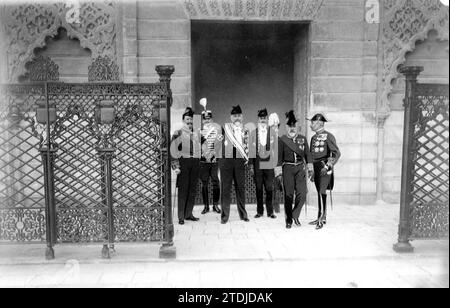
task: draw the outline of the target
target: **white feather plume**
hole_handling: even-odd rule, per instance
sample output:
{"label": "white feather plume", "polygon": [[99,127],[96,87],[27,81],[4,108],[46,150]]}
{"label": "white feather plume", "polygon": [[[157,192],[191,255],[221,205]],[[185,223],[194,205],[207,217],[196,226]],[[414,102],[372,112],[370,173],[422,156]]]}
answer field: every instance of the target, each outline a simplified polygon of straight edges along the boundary
{"label": "white feather plume", "polygon": [[278,116],[277,113],[272,113],[272,115],[271,113],[269,117],[268,124],[270,126],[275,126],[279,125],[280,121]]}
{"label": "white feather plume", "polygon": [[206,111],[207,101],[207,99],[206,98],[202,98],[200,101],[200,105],[203,106],[205,111]]}

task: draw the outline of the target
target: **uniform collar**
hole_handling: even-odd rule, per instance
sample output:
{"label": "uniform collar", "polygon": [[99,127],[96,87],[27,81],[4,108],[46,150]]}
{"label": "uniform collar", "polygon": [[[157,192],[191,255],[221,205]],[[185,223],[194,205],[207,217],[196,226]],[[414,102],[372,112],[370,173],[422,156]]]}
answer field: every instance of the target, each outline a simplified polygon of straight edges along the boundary
{"label": "uniform collar", "polygon": [[232,122],[232,127],[234,130],[237,129],[241,129],[242,130],[243,129],[243,125],[241,124],[242,125],[237,125],[233,123]]}
{"label": "uniform collar", "polygon": [[325,132],[325,129],[323,128],[319,129],[321,130],[316,131],[316,135],[317,135],[321,134]]}
{"label": "uniform collar", "polygon": [[294,140],[299,136],[298,132],[294,137],[290,137],[290,135],[288,134],[286,134],[287,138],[293,140]]}
{"label": "uniform collar", "polygon": [[193,133],[189,128],[187,125],[183,125],[182,130],[183,132],[188,133]]}

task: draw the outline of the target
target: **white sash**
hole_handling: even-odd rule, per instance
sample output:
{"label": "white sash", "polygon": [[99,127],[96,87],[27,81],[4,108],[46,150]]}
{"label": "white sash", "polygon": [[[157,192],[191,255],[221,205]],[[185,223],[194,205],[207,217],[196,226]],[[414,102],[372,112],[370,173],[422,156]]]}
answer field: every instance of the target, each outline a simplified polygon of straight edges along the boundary
{"label": "white sash", "polygon": [[235,138],[231,124],[225,124],[225,133],[226,135],[233,145],[239,152],[243,158],[247,161],[248,161],[248,156],[242,144]]}

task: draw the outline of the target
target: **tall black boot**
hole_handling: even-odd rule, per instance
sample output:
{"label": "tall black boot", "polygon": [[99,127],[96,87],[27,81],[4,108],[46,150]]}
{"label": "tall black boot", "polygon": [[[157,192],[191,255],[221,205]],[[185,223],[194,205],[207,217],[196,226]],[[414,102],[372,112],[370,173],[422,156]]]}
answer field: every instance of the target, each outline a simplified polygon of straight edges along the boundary
{"label": "tall black boot", "polygon": [[314,221],[310,222],[309,225],[317,225],[322,214],[322,209],[321,196],[318,192],[318,218]]}
{"label": "tall black boot", "polygon": [[218,205],[220,198],[220,188],[218,187],[213,187],[213,203],[214,201],[213,207],[213,211],[219,214],[221,213],[221,211]]}
{"label": "tall black boot", "polygon": [[203,215],[209,212],[209,194],[207,185],[202,185],[202,194],[204,205],[205,206],[202,212]]}
{"label": "tall black boot", "polygon": [[322,221],[325,225],[326,224],[327,216],[327,195],[325,194],[323,194],[322,197],[323,210]]}
{"label": "tall black boot", "polygon": [[316,226],[316,230],[324,228],[323,227],[326,223],[326,203],[327,195],[325,194],[323,194],[321,195],[322,199],[322,210],[323,208],[322,214],[323,215],[319,216],[318,222]]}

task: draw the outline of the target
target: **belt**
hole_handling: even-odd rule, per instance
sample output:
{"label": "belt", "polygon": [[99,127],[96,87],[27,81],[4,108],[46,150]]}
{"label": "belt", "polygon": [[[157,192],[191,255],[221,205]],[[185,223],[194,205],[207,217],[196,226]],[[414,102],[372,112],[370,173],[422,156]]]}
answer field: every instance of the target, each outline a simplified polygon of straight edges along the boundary
{"label": "belt", "polygon": [[303,162],[295,163],[286,162],[282,164],[285,165],[290,165],[297,166],[304,165]]}
{"label": "belt", "polygon": [[314,161],[313,160],[313,164],[326,163],[328,162],[328,158],[325,158],[320,160]]}

